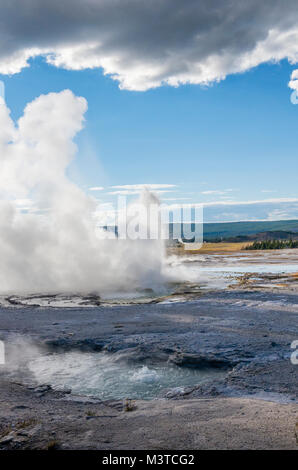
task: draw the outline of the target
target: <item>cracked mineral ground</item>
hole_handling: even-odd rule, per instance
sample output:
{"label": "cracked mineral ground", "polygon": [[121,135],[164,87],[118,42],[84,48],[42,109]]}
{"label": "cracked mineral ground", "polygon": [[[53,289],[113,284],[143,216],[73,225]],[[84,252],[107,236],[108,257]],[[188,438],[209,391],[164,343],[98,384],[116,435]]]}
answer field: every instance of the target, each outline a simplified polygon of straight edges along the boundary
{"label": "cracked mineral ground", "polygon": [[282,252],[191,255],[170,255],[167,269],[177,269],[181,274],[181,282],[173,282],[159,292],[133,290],[116,294],[91,293],[87,295],[52,293],[26,295],[6,294],[0,298],[0,338],[5,344],[6,364],[0,366],[0,449],[293,449],[297,449],[298,394],[297,389],[298,367],[293,360],[295,352],[291,346],[298,338],[298,250],[282,250]]}

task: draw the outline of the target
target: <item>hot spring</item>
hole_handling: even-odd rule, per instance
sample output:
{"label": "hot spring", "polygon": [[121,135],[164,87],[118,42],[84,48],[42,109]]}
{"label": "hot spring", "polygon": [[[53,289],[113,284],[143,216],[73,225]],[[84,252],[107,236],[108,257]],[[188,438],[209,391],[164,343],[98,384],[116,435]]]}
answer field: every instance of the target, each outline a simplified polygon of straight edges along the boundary
{"label": "hot spring", "polygon": [[92,353],[69,352],[61,354],[53,354],[39,357],[29,362],[29,369],[39,384],[50,384],[55,390],[62,390],[66,388],[71,388],[73,394],[81,395],[94,396],[104,400],[129,398],[136,399],[152,399],[164,396],[169,392],[178,391],[219,378],[224,376],[226,372],[213,368],[200,369],[181,367],[167,363],[155,364],[144,364],[119,361],[119,357],[109,353]]}

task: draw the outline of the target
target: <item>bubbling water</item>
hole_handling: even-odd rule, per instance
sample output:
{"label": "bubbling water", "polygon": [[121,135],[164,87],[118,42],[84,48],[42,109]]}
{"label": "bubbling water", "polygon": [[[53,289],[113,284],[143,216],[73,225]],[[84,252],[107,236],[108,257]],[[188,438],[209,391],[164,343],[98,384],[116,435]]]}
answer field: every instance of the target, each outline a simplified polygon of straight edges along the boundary
{"label": "bubbling water", "polygon": [[186,387],[190,387],[222,376],[226,373],[216,369],[205,369],[201,370],[190,368],[184,368],[168,364],[154,364],[141,365],[137,363],[127,363],[119,360],[118,356],[105,353],[91,353],[69,352],[69,353],[41,356],[29,363],[29,369],[39,384],[47,383],[59,390],[70,387],[74,394],[78,394],[95,396],[104,400],[129,398],[138,399],[151,399],[161,396],[178,387],[182,390]]}

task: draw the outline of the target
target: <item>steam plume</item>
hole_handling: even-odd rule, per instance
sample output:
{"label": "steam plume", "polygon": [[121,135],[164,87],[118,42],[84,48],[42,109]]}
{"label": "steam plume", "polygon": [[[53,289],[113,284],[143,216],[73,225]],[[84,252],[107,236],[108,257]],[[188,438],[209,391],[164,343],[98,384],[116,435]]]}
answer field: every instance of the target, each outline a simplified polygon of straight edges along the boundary
{"label": "steam plume", "polygon": [[111,290],[121,288],[151,286],[159,281],[161,269],[162,247],[161,242],[145,240],[133,241],[126,240],[120,241],[98,239],[95,228],[95,221],[92,215],[95,208],[92,200],[78,187],[67,178],[66,170],[76,151],[73,138],[82,127],[87,106],[85,98],[74,96],[71,91],[66,90],[60,93],[53,93],[42,95],[26,106],[24,113],[15,126],[10,116],[10,112],[3,100],[0,105],[0,287],[0,292],[78,292]]}

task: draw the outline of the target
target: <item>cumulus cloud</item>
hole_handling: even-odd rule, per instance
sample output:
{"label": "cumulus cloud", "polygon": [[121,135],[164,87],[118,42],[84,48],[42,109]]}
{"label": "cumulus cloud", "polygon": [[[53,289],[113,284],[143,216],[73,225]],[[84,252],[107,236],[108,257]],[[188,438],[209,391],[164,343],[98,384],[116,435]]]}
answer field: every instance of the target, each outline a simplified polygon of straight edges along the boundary
{"label": "cumulus cloud", "polygon": [[149,2],[145,0],[43,0],[1,1],[0,10],[1,23],[0,44],[0,73],[5,74],[17,73],[28,64],[29,59],[42,54],[51,65],[73,70],[80,70],[88,68],[100,68],[113,79],[118,81],[121,88],[132,90],[145,90],[167,84],[173,86],[186,83],[205,84],[224,79],[228,74],[242,72],[267,61],[277,61],[286,58],[292,63],[298,62],[298,12],[296,0],[249,0],[210,1],[206,0],[154,0]]}

